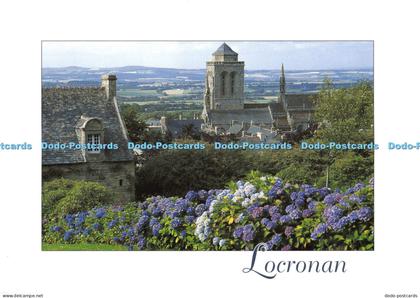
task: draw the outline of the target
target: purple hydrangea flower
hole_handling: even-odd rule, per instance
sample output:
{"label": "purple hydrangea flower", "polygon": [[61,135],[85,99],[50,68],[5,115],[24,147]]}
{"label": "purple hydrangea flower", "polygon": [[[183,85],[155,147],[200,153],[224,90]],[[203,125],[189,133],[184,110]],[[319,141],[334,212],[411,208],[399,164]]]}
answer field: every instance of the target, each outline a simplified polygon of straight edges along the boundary
{"label": "purple hydrangea flower", "polygon": [[303,218],[307,218],[311,217],[314,213],[314,211],[310,209],[306,209],[302,211],[302,216]]}
{"label": "purple hydrangea flower", "polygon": [[274,244],[272,245],[277,245],[281,242],[282,238],[280,234],[276,234],[272,237],[271,242]]}
{"label": "purple hydrangea flower", "polygon": [[371,208],[369,207],[362,207],[357,211],[358,213],[358,219],[365,222],[369,220],[372,216],[373,212]]}
{"label": "purple hydrangea flower", "polygon": [[242,235],[244,231],[244,227],[240,226],[241,227],[238,227],[234,230],[233,235],[234,238],[240,238]]}
{"label": "purple hydrangea flower", "polygon": [[345,216],[340,219],[336,223],[332,225],[333,230],[336,231],[341,231],[345,226],[349,224],[350,221],[348,217],[346,216]]}
{"label": "purple hydrangea flower", "polygon": [[242,238],[243,241],[247,242],[251,242],[255,237],[255,232],[254,228],[252,224],[247,224],[249,225],[244,226]]}
{"label": "purple hydrangea flower", "polygon": [[253,208],[251,212],[251,216],[255,219],[260,218],[263,214],[263,208],[261,207],[256,207],[254,208]]}
{"label": "purple hydrangea flower", "polygon": [[281,216],[279,220],[282,224],[291,222],[292,220],[292,218],[288,215],[285,215]]}
{"label": "purple hydrangea flower", "polygon": [[324,223],[320,223],[315,229],[312,233],[311,236],[312,239],[315,240],[325,233],[327,230],[327,225]]}
{"label": "purple hydrangea flower", "polygon": [[289,215],[290,215],[290,219],[291,218],[294,220],[300,219],[302,216],[302,212],[300,210],[296,209],[294,210],[292,210]]}
{"label": "purple hydrangea flower", "polygon": [[174,218],[171,222],[171,227],[174,229],[178,228],[181,224],[181,220],[178,218]]}
{"label": "purple hydrangea flower", "polygon": [[268,212],[270,216],[274,216],[272,215],[279,213],[279,208],[276,206],[270,206]]}
{"label": "purple hydrangea flower", "polygon": [[285,236],[289,238],[293,233],[294,231],[294,227],[290,226],[287,226],[284,231],[284,234],[287,235]]}
{"label": "purple hydrangea flower", "polygon": [[281,248],[281,251],[290,251],[292,248],[293,247],[289,244],[286,245]]}

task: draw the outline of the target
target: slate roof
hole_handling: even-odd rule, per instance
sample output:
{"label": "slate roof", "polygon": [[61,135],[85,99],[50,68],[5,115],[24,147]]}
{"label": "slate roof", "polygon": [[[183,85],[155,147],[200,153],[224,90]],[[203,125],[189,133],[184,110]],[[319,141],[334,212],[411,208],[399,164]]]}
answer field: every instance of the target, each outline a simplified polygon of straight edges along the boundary
{"label": "slate roof", "polygon": [[168,130],[172,135],[172,136],[176,138],[181,136],[182,134],[182,130],[185,126],[192,125],[193,127],[194,132],[199,132],[201,129],[201,125],[205,122],[201,119],[184,119],[180,120],[172,119],[167,119],[166,122],[166,130]]}
{"label": "slate roof", "polygon": [[244,127],[240,124],[234,124],[230,126],[227,132],[231,134],[237,134],[241,132],[243,128]]}
{"label": "slate roof", "polygon": [[226,43],[224,43],[212,54],[215,55],[221,55],[230,56],[234,56],[239,55],[231,49]]}
{"label": "slate roof", "polygon": [[272,118],[269,110],[266,106],[266,108],[251,109],[231,110],[212,110],[208,112],[208,116],[210,121],[215,125],[220,124],[231,124],[232,120],[241,123],[241,122],[250,123],[252,119],[253,123],[272,123]]}
{"label": "slate roof", "polygon": [[277,114],[286,113],[285,109],[284,111],[284,107],[283,103],[280,103],[276,102],[274,103],[269,103],[268,105],[273,114]]}
{"label": "slate roof", "polygon": [[287,93],[286,98],[288,104],[288,108],[301,108],[312,109],[314,108],[314,104],[312,100],[310,99],[315,95],[313,94],[288,94]]}
{"label": "slate roof", "polygon": [[[118,144],[119,149],[115,150],[104,150],[104,161],[129,161],[134,159],[132,153],[127,147],[127,139],[125,129],[119,117],[118,109],[114,100],[107,100],[105,90],[100,88],[47,88],[42,90],[42,141],[50,143],[67,143],[71,142],[80,143],[75,129],[81,124],[80,120],[82,115],[86,118],[99,118],[102,122],[104,130],[104,139],[101,143],[111,143]],[[81,150],[75,150],[66,149],[62,150],[42,150],[42,161],[43,165],[61,164],[82,163],[86,162]]]}

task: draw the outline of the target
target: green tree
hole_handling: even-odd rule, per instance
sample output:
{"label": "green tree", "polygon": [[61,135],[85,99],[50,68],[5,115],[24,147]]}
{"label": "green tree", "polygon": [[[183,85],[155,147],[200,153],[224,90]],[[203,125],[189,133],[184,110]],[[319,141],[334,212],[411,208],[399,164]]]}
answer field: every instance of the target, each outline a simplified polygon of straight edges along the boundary
{"label": "green tree", "polygon": [[353,87],[345,89],[335,89],[330,81],[327,80],[322,89],[315,98],[316,106],[315,119],[321,124],[317,133],[317,137],[325,142],[348,143],[346,142],[363,143],[373,142],[373,114],[374,110],[373,89],[371,85],[367,82],[362,82]]}

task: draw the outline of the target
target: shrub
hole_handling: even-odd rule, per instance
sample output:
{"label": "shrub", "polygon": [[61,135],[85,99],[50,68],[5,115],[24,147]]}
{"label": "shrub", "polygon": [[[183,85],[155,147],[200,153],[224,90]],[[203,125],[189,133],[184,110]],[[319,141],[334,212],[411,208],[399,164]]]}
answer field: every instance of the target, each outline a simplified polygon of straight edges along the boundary
{"label": "shrub", "polygon": [[61,216],[70,213],[75,213],[80,211],[87,210],[99,205],[108,204],[113,201],[113,195],[106,187],[101,184],[94,182],[70,180],[61,178],[44,183],[43,188],[42,201],[43,213],[44,217],[50,214]]}
{"label": "shrub", "polygon": [[252,250],[256,244],[263,242],[272,250],[373,250],[373,180],[367,185],[360,183],[342,192],[324,188],[317,188],[307,184],[293,185],[273,176],[262,176],[257,172],[251,172],[244,181],[230,182],[229,188],[194,191],[189,191],[181,198],[155,196],[137,204],[133,203],[119,208],[109,207],[99,207],[86,211],[53,218],[44,224],[44,242],[53,243],[82,243],[125,244],[129,249],[150,250]]}

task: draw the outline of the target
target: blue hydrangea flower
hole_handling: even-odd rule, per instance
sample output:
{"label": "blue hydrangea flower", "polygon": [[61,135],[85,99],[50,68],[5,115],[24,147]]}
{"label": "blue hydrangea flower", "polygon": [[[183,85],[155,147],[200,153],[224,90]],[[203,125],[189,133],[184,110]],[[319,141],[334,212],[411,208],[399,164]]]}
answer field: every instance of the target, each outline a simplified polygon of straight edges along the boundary
{"label": "blue hydrangea flower", "polygon": [[220,239],[219,244],[220,247],[224,246],[226,244],[226,240],[224,239]]}
{"label": "blue hydrangea flower", "polygon": [[305,205],[305,200],[303,198],[299,198],[294,201],[294,202],[297,207],[301,207]]}
{"label": "blue hydrangea flower", "polygon": [[144,237],[140,236],[138,241],[137,245],[140,250],[143,249],[146,243],[146,239]]}
{"label": "blue hydrangea flower", "polygon": [[187,234],[185,230],[181,231],[180,235],[182,238],[186,237],[186,233]]}
{"label": "blue hydrangea flower", "polygon": [[358,211],[354,211],[350,212],[347,216],[349,220],[349,222],[350,224],[356,222],[359,218],[359,216]]}
{"label": "blue hydrangea flower", "polygon": [[284,215],[282,216],[281,216],[279,220],[281,222],[279,223],[285,224],[283,223],[288,223],[292,221],[292,218],[288,215]]}
{"label": "blue hydrangea flower", "polygon": [[197,217],[202,215],[204,212],[205,210],[206,212],[206,206],[204,204],[200,204],[198,205],[197,205],[195,209],[195,213]]}
{"label": "blue hydrangea flower", "polygon": [[158,236],[161,229],[161,224],[158,222],[152,226],[152,232],[153,236]]}
{"label": "blue hydrangea flower", "polygon": [[174,218],[171,222],[171,227],[174,229],[178,228],[181,224],[181,220],[178,218]]}
{"label": "blue hydrangea flower", "polygon": [[324,223],[320,223],[315,229],[312,233],[311,236],[312,239],[315,240],[325,233],[327,230],[327,225]]}
{"label": "blue hydrangea flower", "polygon": [[216,246],[218,245],[220,240],[219,237],[214,237],[212,241],[213,245]]}
{"label": "blue hydrangea flower", "polygon": [[114,227],[118,222],[118,221],[114,219],[115,220],[110,221],[108,224],[108,228],[110,228],[110,229]]}
{"label": "blue hydrangea flower", "polygon": [[346,216],[345,216],[340,219],[336,223],[332,225],[333,230],[336,231],[340,231],[346,227],[349,223],[350,221],[348,217]]}
{"label": "blue hydrangea flower", "polygon": [[292,211],[296,209],[296,206],[293,204],[291,204],[287,206],[286,207],[285,209],[286,213],[290,214]]}
{"label": "blue hydrangea flower", "polygon": [[64,234],[64,238],[63,236],[64,241],[69,241],[73,235],[73,231],[71,230],[66,231]]}
{"label": "blue hydrangea flower", "polygon": [[106,212],[104,208],[98,208],[96,211],[96,215],[95,213],[96,218],[100,219],[104,217],[106,214]]}
{"label": "blue hydrangea flower", "polygon": [[54,232],[59,232],[61,229],[61,227],[59,226],[55,226],[50,229]]}
{"label": "blue hydrangea flower", "polygon": [[193,201],[199,198],[199,196],[197,192],[193,191],[190,191],[185,195],[185,199],[189,201]]}
{"label": "blue hydrangea flower", "polygon": [[276,234],[272,237],[271,242],[272,242],[274,246],[279,244],[281,242],[282,238],[283,237],[279,234]]}
{"label": "blue hydrangea flower", "polygon": [[335,204],[336,202],[336,200],[337,194],[335,193],[331,194],[326,195],[323,201],[325,205],[331,206]]}
{"label": "blue hydrangea flower", "polygon": [[160,222],[159,221],[157,218],[153,217],[152,217],[149,222],[149,226],[152,227]]}
{"label": "blue hydrangea flower", "polygon": [[302,216],[302,212],[300,210],[296,209],[292,210],[289,214],[290,218],[294,220],[300,219]]}
{"label": "blue hydrangea flower", "polygon": [[265,227],[266,225],[270,220],[267,218],[263,218],[261,221],[261,222]]}
{"label": "blue hydrangea flower", "polygon": [[95,230],[99,230],[101,226],[99,223],[94,223],[92,226],[93,229]]}
{"label": "blue hydrangea flower", "polygon": [[188,207],[186,211],[187,215],[194,215],[195,213],[195,209],[194,208],[190,206],[191,207]]}
{"label": "blue hydrangea flower", "polygon": [[276,222],[272,221],[268,221],[266,225],[267,229],[271,230],[276,228],[277,225]]}
{"label": "blue hydrangea flower", "polygon": [[358,219],[365,222],[371,219],[373,212],[371,208],[369,207],[362,207],[357,211],[358,215]]}

